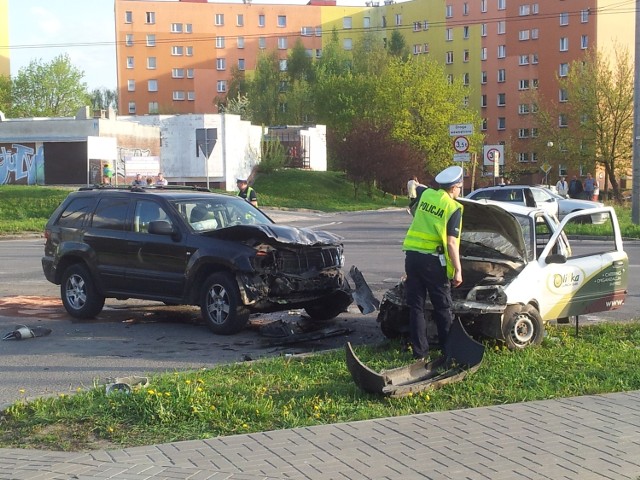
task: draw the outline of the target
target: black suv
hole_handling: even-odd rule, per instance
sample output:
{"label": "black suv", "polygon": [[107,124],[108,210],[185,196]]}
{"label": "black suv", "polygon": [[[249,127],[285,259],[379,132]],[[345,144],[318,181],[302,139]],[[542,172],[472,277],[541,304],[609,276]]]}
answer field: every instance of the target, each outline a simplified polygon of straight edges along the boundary
{"label": "black suv", "polygon": [[303,308],[312,319],[323,320],[333,318],[346,309],[352,300],[348,283],[343,274],[343,246],[339,237],[327,232],[277,225],[261,211],[240,198],[196,189],[86,187],[70,194],[53,213],[45,228],[45,249],[42,265],[47,280],[61,286],[61,297],[68,314],[78,318],[93,318],[102,310],[106,297],[147,299],[173,304],[200,305],[203,318],[212,331],[219,334],[233,334],[243,329],[251,313]]}

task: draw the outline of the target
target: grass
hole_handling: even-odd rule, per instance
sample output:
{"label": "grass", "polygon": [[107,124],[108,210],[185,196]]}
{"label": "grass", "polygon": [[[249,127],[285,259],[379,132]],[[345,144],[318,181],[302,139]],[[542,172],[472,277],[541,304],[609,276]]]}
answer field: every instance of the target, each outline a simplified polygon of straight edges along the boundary
{"label": "grass", "polygon": [[[521,351],[510,351],[496,343],[487,343],[482,368],[460,382],[398,399],[372,395],[359,390],[348,372],[342,350],[305,357],[282,357],[151,377],[149,385],[129,393],[106,394],[103,385],[72,395],[18,402],[1,413],[0,446],[74,451],[95,448],[124,447],[359,420],[582,395],[640,389],[640,323],[632,322],[623,324],[605,324],[583,327],[577,338],[571,326],[550,326],[542,346]],[[376,346],[360,346],[355,349],[361,360],[376,370],[410,363],[410,356],[396,340]]]}

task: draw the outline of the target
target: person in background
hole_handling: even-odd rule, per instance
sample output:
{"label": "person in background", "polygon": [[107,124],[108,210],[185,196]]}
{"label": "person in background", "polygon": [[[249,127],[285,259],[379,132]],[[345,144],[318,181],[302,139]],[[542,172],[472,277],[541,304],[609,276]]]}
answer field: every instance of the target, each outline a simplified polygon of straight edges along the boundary
{"label": "person in background", "polygon": [[142,175],[138,173],[132,183],[133,186],[144,186],[145,184],[144,180],[142,179]]}
{"label": "person in background", "polygon": [[255,191],[252,187],[248,186],[248,183],[246,179],[237,179],[237,186],[239,190],[237,195],[242,198],[249,202],[254,206],[257,207],[258,205],[257,199],[257,195]]}
{"label": "person in background", "polygon": [[156,186],[166,186],[168,185],[168,181],[164,178],[164,176],[162,172],[159,172],[158,175],[157,179],[155,183]]}
{"label": "person in background", "polygon": [[450,166],[435,176],[435,182],[439,185],[439,189],[423,187],[417,189],[417,206],[413,220],[407,232],[403,245],[405,253],[405,270],[406,274],[405,289],[410,321],[410,334],[414,359],[427,358],[429,351],[426,322],[424,314],[425,299],[428,294],[433,306],[433,317],[437,326],[439,342],[446,358],[445,346],[453,318],[451,288],[462,284],[462,272],[459,251],[460,235],[462,227],[462,205],[455,200],[462,190],[463,170],[461,166]]}
{"label": "person in background", "polygon": [[103,183],[107,184],[111,184],[112,182],[112,178],[114,173],[109,163],[106,163],[103,168]]}
{"label": "person in background", "polygon": [[582,196],[583,190],[582,182],[574,175],[572,179],[569,183],[568,193],[570,197],[571,198],[579,198]]}
{"label": "person in background", "polygon": [[585,198],[588,200],[592,200],[594,194],[595,186],[596,182],[591,173],[587,173],[587,177],[584,182],[584,190]]}
{"label": "person in background", "polygon": [[149,176],[149,177],[146,178],[146,182],[147,186],[152,186],[153,182],[153,178]]}
{"label": "person in background", "polygon": [[567,197],[568,193],[569,193],[568,186],[565,176],[561,176],[559,180],[556,185],[556,187],[558,195],[562,196],[563,197]]}
{"label": "person in background", "polygon": [[413,205],[416,200],[417,191],[416,190],[419,184],[417,177],[418,176],[413,176],[407,183],[407,194],[409,202],[409,208]]}

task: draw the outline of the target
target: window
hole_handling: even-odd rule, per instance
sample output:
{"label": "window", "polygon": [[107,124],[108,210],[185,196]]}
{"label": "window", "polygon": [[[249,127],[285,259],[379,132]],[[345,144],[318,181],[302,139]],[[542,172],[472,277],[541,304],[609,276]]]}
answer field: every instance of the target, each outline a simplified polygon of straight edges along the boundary
{"label": "window", "polygon": [[481,107],[485,108],[486,106],[487,108],[487,96],[488,95],[485,94],[481,95]]}
{"label": "window", "polygon": [[173,91],[172,96],[173,100],[177,101],[181,101],[185,100],[185,92],[183,91]]}
{"label": "window", "polygon": [[287,71],[287,59],[280,59],[279,62],[279,70],[282,71]]}
{"label": "window", "polygon": [[134,39],[133,34],[126,34],[125,41],[125,45],[128,46],[132,46],[134,42],[133,37]]}
{"label": "window", "polygon": [[184,32],[187,33],[191,34],[193,30],[192,25],[191,23],[186,23],[188,24],[184,24]]}
{"label": "window", "polygon": [[158,91],[158,87],[157,80],[153,79],[149,80],[148,81],[148,91],[151,92],[156,92]]}
{"label": "window", "polygon": [[183,27],[182,23],[172,23],[171,26],[171,33],[182,33],[183,29]]}
{"label": "window", "polygon": [[581,23],[588,23],[589,17],[589,9],[584,9],[583,11],[582,9],[580,13]]}
{"label": "window", "polygon": [[287,37],[279,37],[278,40],[277,45],[278,43],[278,49],[282,49],[286,50],[287,48]]}
{"label": "window", "polygon": [[129,102],[128,105],[128,113],[133,114],[137,113],[136,112],[136,106],[135,102]]}
{"label": "window", "polygon": [[453,28],[447,28],[446,31],[446,40],[448,41],[452,41],[453,39]]}
{"label": "window", "polygon": [[566,37],[562,37],[560,38],[559,49],[561,51],[568,51],[568,38]]}
{"label": "window", "polygon": [[395,25],[397,26],[401,26],[402,24],[402,15],[400,14],[396,14],[395,17]]}
{"label": "window", "polygon": [[470,58],[470,54],[468,49],[465,49],[463,52],[463,62],[469,62]]}
{"label": "window", "polygon": [[506,0],[498,0],[498,10],[505,10],[506,8]]}
{"label": "window", "polygon": [[130,56],[128,56],[127,59],[127,69],[133,69],[134,67],[134,57]]}
{"label": "window", "polygon": [[239,26],[244,26],[244,19],[243,14],[237,14],[236,17],[236,25]]}
{"label": "window", "polygon": [[470,78],[469,73],[465,73],[467,72],[463,73],[463,85],[468,86],[470,83]]}
{"label": "window", "polygon": [[159,105],[157,101],[152,101],[154,102],[149,102],[148,107],[148,113],[151,114],[157,114],[159,110]]}
{"label": "window", "polygon": [[427,30],[429,29],[429,22],[427,20],[423,20],[422,23],[422,29],[426,31]]}
{"label": "window", "polygon": [[487,49],[488,48],[485,47],[481,48],[481,59],[482,61],[486,61],[487,59]]}
{"label": "window", "polygon": [[537,28],[532,28],[531,31],[531,39],[538,39],[539,37],[539,29]]}
{"label": "window", "polygon": [[155,24],[155,12],[146,12],[145,19],[146,17],[146,24]]}
{"label": "window", "polygon": [[133,15],[132,11],[125,11],[125,23],[129,24],[132,23],[133,23]]}
{"label": "window", "polygon": [[222,37],[220,36],[215,38],[215,44],[216,48],[224,48],[225,46],[225,37]]}
{"label": "window", "polygon": [[313,27],[307,26],[303,26],[301,29],[301,36],[312,36],[313,34]]}
{"label": "window", "polygon": [[322,49],[316,49],[316,58],[321,58],[322,56]]}
{"label": "window", "polygon": [[315,26],[315,36],[317,37],[321,37],[322,35],[322,28],[321,26],[317,26],[316,28]]}
{"label": "window", "polygon": [[277,26],[281,28],[287,27],[286,26],[287,24],[285,15],[279,15],[277,18]]}
{"label": "window", "polygon": [[453,6],[451,5],[446,5],[446,18],[450,18],[453,17]]}
{"label": "window", "polygon": [[262,49],[266,49],[266,38],[264,37],[259,37],[259,48]]}
{"label": "window", "polygon": [[528,65],[529,63],[529,57],[526,53],[525,55],[519,55],[519,65]]}
{"label": "window", "polygon": [[538,58],[538,54],[536,53],[532,53],[530,56],[530,60],[532,64],[538,64],[539,60]]}
{"label": "window", "polygon": [[194,70],[193,68],[189,68],[186,70],[187,74],[187,78],[194,78]]}
{"label": "window", "polygon": [[351,29],[352,27],[352,17],[343,17],[343,29]]}
{"label": "window", "polygon": [[529,129],[527,128],[521,128],[519,129],[518,130],[518,138],[523,139],[523,138],[527,138],[530,136]]}
{"label": "window", "polygon": [[429,44],[427,43],[425,43],[423,47],[423,53],[429,53]]}
{"label": "window", "polygon": [[562,128],[566,128],[568,125],[567,115],[563,113],[564,114],[560,114],[559,117],[558,126]]}
{"label": "window", "polygon": [[528,114],[530,113],[530,109],[529,104],[519,104],[518,111],[519,114],[522,115]]}
{"label": "window", "polygon": [[182,68],[173,68],[172,71],[172,78],[184,78],[185,74],[185,70]]}
{"label": "window", "polygon": [[506,45],[499,45],[498,48],[498,58],[505,58],[506,56]]}
{"label": "window", "polygon": [[173,46],[171,50],[171,54],[174,56],[180,56],[184,54],[184,47],[182,46]]}
{"label": "window", "polygon": [[156,45],[156,35],[154,34],[147,34],[146,37],[146,45],[150,47],[155,47]]}
{"label": "window", "polygon": [[500,83],[504,83],[506,80],[506,69],[499,69],[497,73],[497,81]]}
{"label": "window", "polygon": [[[121,230],[121,231],[126,229],[126,223],[128,204],[128,199],[124,198],[102,198],[99,202],[92,219],[92,227],[98,229]],[[135,103],[132,107],[135,113]]]}
{"label": "window", "polygon": [[416,32],[420,31],[421,30],[421,26],[420,22],[413,22],[413,31]]}
{"label": "window", "polygon": [[195,92],[193,91],[188,91],[187,94],[187,100],[190,101],[194,101],[195,99]]}
{"label": "window", "polygon": [[497,125],[497,129],[500,130],[505,130],[506,128],[506,118],[504,117],[498,117]]}
{"label": "window", "polygon": [[506,94],[504,93],[498,93],[497,98],[497,105],[500,106],[505,106],[506,104]]}
{"label": "window", "polygon": [[265,27],[266,21],[265,16],[264,14],[260,14],[258,17],[258,26],[261,27]]}
{"label": "window", "polygon": [[237,48],[240,49],[244,49],[245,45],[245,39],[243,36],[239,36],[238,38],[237,36]]}
{"label": "window", "polygon": [[131,79],[130,78],[127,82],[127,90],[131,92],[135,91],[135,80]]}
{"label": "window", "polygon": [[421,53],[422,51],[422,44],[414,44],[413,47],[413,54],[416,55]]}
{"label": "window", "polygon": [[482,131],[486,131],[488,128],[488,119],[486,118],[482,118],[481,129]]}
{"label": "window", "polygon": [[239,59],[238,60],[238,70],[243,71],[245,70],[245,59],[241,58]]}
{"label": "window", "polygon": [[560,13],[559,21],[561,26],[565,26],[569,24],[569,16],[567,12],[564,12]]}
{"label": "window", "polygon": [[568,74],[569,64],[567,63],[561,63],[559,66],[559,76],[562,77],[566,77]]}
{"label": "window", "polygon": [[188,56],[193,56],[193,48],[192,46],[188,46],[186,47],[185,48],[185,55]]}
{"label": "window", "polygon": [[520,5],[519,10],[519,15],[521,16],[525,16],[530,15],[530,5],[526,4],[522,5]]}
{"label": "window", "polygon": [[530,83],[528,79],[520,79],[519,82],[518,90],[528,90],[529,88]]}
{"label": "window", "polygon": [[470,31],[469,26],[463,26],[463,38],[465,39],[469,39],[470,35]]}
{"label": "window", "polygon": [[539,79],[535,78],[531,80],[531,88],[533,89],[537,89],[539,85],[538,80]]}
{"label": "window", "polygon": [[480,0],[480,9],[482,13],[486,13],[487,11],[487,0]]}
{"label": "window", "polygon": [[156,69],[157,67],[157,62],[156,57],[147,57],[147,69]]}
{"label": "window", "polygon": [[452,74],[448,74],[447,77],[447,81],[449,85],[453,84],[454,80],[454,78]]}
{"label": "window", "polygon": [[364,17],[363,20],[363,28],[367,28],[367,29],[371,27],[371,18],[369,17]]}
{"label": "window", "polygon": [[523,163],[528,162],[528,157],[529,157],[528,153],[524,152],[518,152],[518,162]]}
{"label": "window", "polygon": [[481,35],[482,37],[486,37],[487,35],[487,24],[483,23],[482,25],[481,23]]}
{"label": "window", "polygon": [[215,13],[215,25],[218,26],[223,26],[224,24],[224,14],[217,13],[216,15]]}
{"label": "window", "polygon": [[537,138],[538,136],[538,128],[534,127],[532,128],[531,129],[531,135],[529,135],[533,138]]}
{"label": "window", "polygon": [[481,74],[481,83],[486,85],[488,76],[487,75],[487,71],[482,71]]}
{"label": "window", "polygon": [[529,40],[530,36],[530,30],[522,30],[520,31],[519,32],[519,40],[522,41]]}
{"label": "window", "polygon": [[463,5],[463,15],[469,15],[469,6],[467,2],[464,2]]}
{"label": "window", "polygon": [[219,70],[225,70],[226,68],[226,59],[224,58],[217,58],[216,61],[216,69]]}
{"label": "window", "polygon": [[587,49],[588,47],[588,35],[581,35],[581,49]]}
{"label": "window", "polygon": [[539,6],[537,3],[533,3],[532,5],[531,3],[531,12],[533,15],[537,15],[539,12]]}
{"label": "window", "polygon": [[497,33],[500,34],[505,34],[506,32],[506,22],[504,21],[499,21],[497,25]]}
{"label": "window", "polygon": [[562,88],[560,88],[559,91],[559,102],[563,102],[563,103],[568,101],[568,92],[566,89]]}
{"label": "window", "polygon": [[446,64],[452,64],[454,60],[453,51],[450,51],[446,52]]}

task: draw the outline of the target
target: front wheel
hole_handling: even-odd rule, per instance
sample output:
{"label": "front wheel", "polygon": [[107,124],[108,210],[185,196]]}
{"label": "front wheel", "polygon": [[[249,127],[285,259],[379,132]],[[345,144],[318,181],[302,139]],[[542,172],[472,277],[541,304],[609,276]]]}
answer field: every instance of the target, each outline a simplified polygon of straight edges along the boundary
{"label": "front wheel", "polygon": [[227,335],[238,333],[245,327],[249,319],[249,312],[240,302],[240,296],[237,285],[232,277],[226,273],[221,272],[212,274],[208,277],[203,286],[201,297],[201,313],[204,320],[208,327],[216,334]]}
{"label": "front wheel", "polygon": [[521,349],[531,345],[537,345],[542,342],[545,328],[544,323],[539,313],[536,308],[530,305],[527,305],[515,311],[506,319],[503,325],[503,334],[507,347],[512,350]]}
{"label": "front wheel", "polygon": [[95,317],[103,308],[105,301],[105,297],[99,294],[96,288],[93,280],[88,270],[84,265],[79,264],[75,264],[70,266],[64,271],[60,288],[61,290],[61,299],[66,310],[72,317],[86,319]]}
{"label": "front wheel", "polygon": [[331,320],[347,310],[348,306],[353,302],[351,295],[343,291],[337,291],[327,297],[325,297],[318,302],[309,304],[305,306],[305,310],[311,319],[318,321],[324,321]]}

